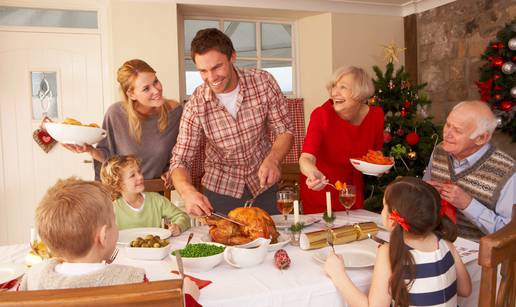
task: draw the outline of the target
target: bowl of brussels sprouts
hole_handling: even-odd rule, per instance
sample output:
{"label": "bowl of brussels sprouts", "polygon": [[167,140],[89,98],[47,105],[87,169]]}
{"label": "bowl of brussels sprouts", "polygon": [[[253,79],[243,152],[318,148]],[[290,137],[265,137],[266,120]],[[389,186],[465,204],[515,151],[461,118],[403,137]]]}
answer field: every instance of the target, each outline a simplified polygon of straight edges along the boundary
{"label": "bowl of brussels sprouts", "polygon": [[171,247],[170,243],[168,239],[162,239],[157,235],[148,234],[142,237],[138,237],[131,241],[125,248],[126,253],[127,257],[134,259],[145,260],[161,260],[167,256],[170,252]]}

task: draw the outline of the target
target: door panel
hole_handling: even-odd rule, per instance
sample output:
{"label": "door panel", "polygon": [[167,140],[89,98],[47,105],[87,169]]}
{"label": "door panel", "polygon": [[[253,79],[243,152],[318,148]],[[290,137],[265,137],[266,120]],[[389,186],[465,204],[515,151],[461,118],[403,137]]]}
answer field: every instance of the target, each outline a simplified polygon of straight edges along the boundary
{"label": "door panel", "polygon": [[29,230],[34,224],[35,209],[44,192],[60,178],[76,176],[86,179],[93,179],[92,163],[83,163],[92,159],[86,154],[74,154],[57,145],[47,154],[34,142],[32,132],[39,127],[40,121],[32,119],[31,84],[30,71],[57,71],[59,122],[66,117],[72,117],[86,123],[94,122],[100,125],[103,117],[102,72],[100,34],[41,33],[0,31],[0,108],[0,244],[25,243],[29,240]]}

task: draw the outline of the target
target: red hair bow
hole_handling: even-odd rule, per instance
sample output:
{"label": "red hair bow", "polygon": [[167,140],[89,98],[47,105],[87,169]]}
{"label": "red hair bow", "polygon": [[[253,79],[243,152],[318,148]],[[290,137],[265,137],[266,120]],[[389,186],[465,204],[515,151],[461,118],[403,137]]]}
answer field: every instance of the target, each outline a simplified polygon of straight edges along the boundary
{"label": "red hair bow", "polygon": [[389,217],[389,219],[394,221],[399,224],[402,228],[403,230],[408,231],[409,231],[410,227],[407,222],[405,218],[403,217],[395,210],[396,211],[392,211]]}
{"label": "red hair bow", "polygon": [[457,223],[457,219],[456,215],[457,213],[457,209],[447,201],[443,199],[441,199],[441,203],[440,214],[442,216],[446,216],[455,224]]}

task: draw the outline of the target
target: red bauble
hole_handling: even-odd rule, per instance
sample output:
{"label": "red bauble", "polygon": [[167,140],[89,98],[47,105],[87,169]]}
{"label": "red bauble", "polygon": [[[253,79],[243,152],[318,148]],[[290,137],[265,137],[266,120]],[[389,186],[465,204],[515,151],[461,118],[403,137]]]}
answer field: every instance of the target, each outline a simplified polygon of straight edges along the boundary
{"label": "red bauble", "polygon": [[401,112],[400,112],[402,117],[404,117],[402,118],[406,117],[407,113],[405,109],[406,108],[402,108]]}
{"label": "red bauble", "polygon": [[408,100],[407,99],[404,103],[404,107],[406,108],[410,108],[411,106],[411,102]]}
{"label": "red bauble", "polygon": [[504,111],[509,111],[512,107],[512,102],[507,100],[506,101],[502,101],[500,105],[500,109]]}
{"label": "red bauble", "polygon": [[491,46],[491,48],[497,50],[499,47],[498,43],[494,42],[496,43],[492,43]]}
{"label": "red bauble", "polygon": [[497,84],[494,88],[494,90],[495,90],[499,91],[504,89],[502,86],[498,85]]}
{"label": "red bauble", "polygon": [[493,56],[487,56],[487,60],[490,62],[492,62],[494,58]]}
{"label": "red bauble", "polygon": [[505,47],[505,45],[501,42],[499,42],[498,45],[498,49],[504,49]]}
{"label": "red bauble", "polygon": [[493,78],[495,81],[501,78],[501,75],[499,74],[495,74],[494,73]]}
{"label": "red bauble", "polygon": [[383,135],[384,143],[390,143],[388,142],[392,141],[392,136],[389,132],[385,131],[384,131]]}
{"label": "red bauble", "polygon": [[289,267],[291,263],[291,260],[287,253],[284,249],[279,249],[274,255],[274,263],[277,268],[281,270]]}
{"label": "red bauble", "polygon": [[513,56],[512,58],[512,62],[516,62],[516,56]]}
{"label": "red bauble", "polygon": [[500,94],[495,94],[494,97],[496,100],[501,100],[502,99],[502,95]]}
{"label": "red bauble", "polygon": [[501,57],[497,57],[495,58],[494,58],[492,62],[493,66],[497,67],[501,67],[504,63],[503,59]]}
{"label": "red bauble", "polygon": [[409,145],[413,146],[419,143],[420,139],[419,135],[415,132],[410,132],[412,133],[407,134],[406,138],[405,136],[405,140]]}
{"label": "red bauble", "polygon": [[404,135],[404,131],[401,126],[396,132],[398,136],[403,136]]}

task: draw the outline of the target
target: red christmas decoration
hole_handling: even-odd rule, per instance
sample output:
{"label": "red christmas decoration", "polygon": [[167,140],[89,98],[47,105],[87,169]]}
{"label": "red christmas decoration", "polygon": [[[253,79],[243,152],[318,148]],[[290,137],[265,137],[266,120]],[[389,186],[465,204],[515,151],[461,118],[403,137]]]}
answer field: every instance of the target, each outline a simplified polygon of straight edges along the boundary
{"label": "red christmas decoration", "polygon": [[384,131],[383,135],[384,143],[388,143],[392,141],[392,136],[389,132],[385,131]]}
{"label": "red christmas decoration", "polygon": [[274,255],[274,263],[277,268],[281,270],[284,269],[288,268],[291,262],[291,261],[287,253],[284,249],[279,249]]}
{"label": "red christmas decoration", "polygon": [[44,130],[40,130],[37,135],[39,139],[42,143],[46,145],[49,144],[55,140]]}
{"label": "red christmas decoration", "polygon": [[490,62],[492,62],[494,58],[493,56],[487,56],[487,60]]}
{"label": "red christmas decoration", "polygon": [[506,101],[502,101],[500,105],[500,109],[507,112],[508,111],[512,108],[512,102],[507,100]]}
{"label": "red christmas decoration", "polygon": [[401,115],[403,118],[406,117],[407,113],[404,107],[403,107],[400,113],[401,113]]}
{"label": "red christmas decoration", "polygon": [[410,108],[411,106],[411,102],[408,100],[407,99],[404,103],[404,107],[406,108]]}
{"label": "red christmas decoration", "polygon": [[494,80],[490,79],[489,80],[482,82],[476,82],[477,86],[478,86],[481,98],[481,100],[486,102],[490,100],[492,96],[491,97],[491,92],[493,81]]}
{"label": "red christmas decoration", "polygon": [[497,84],[494,88],[494,90],[495,90],[499,91],[504,89],[502,86],[498,85]]}
{"label": "red christmas decoration", "polygon": [[511,58],[513,62],[516,62],[516,56],[512,56],[512,58]]}
{"label": "red christmas decoration", "polygon": [[501,42],[499,42],[498,45],[498,49],[504,49],[505,47],[505,45]]}
{"label": "red christmas decoration", "polygon": [[413,146],[419,143],[420,139],[419,135],[415,132],[410,132],[410,133],[406,135],[405,140],[409,145]]}
{"label": "red christmas decoration", "polygon": [[495,81],[500,79],[501,77],[501,75],[499,74],[494,74],[493,76],[493,80],[495,80]]}
{"label": "red christmas decoration", "polygon": [[399,128],[396,132],[399,137],[400,135],[400,137],[404,135],[404,131],[403,131],[402,127],[399,127]]}
{"label": "red christmas decoration", "polygon": [[491,48],[497,50],[499,48],[498,45],[499,47],[498,43],[494,42],[496,43],[492,43],[491,46]]}
{"label": "red christmas decoration", "polygon": [[501,100],[502,99],[502,95],[500,94],[495,94],[494,97],[496,100]]}
{"label": "red christmas decoration", "polygon": [[504,63],[502,58],[501,57],[497,57],[492,60],[492,62],[493,66],[497,67],[501,67]]}

